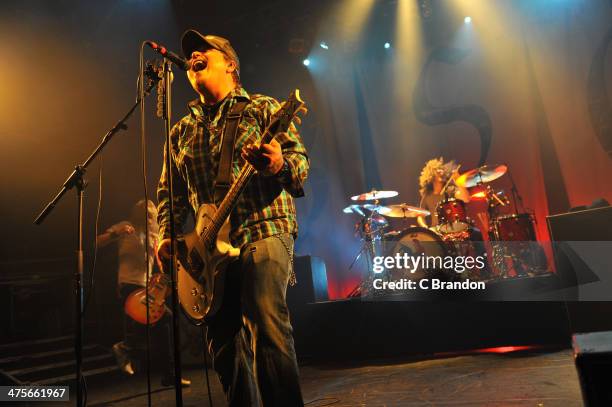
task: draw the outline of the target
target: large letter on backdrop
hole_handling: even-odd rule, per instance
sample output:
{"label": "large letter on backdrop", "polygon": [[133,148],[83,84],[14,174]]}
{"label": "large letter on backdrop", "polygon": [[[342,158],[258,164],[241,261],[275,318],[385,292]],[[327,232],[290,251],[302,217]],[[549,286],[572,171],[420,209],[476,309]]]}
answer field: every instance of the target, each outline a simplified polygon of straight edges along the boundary
{"label": "large letter on backdrop", "polygon": [[476,105],[470,104],[442,107],[434,107],[429,101],[426,92],[426,77],[429,66],[434,61],[455,65],[464,59],[468,54],[470,50],[463,50],[455,48],[444,47],[440,47],[433,50],[430,54],[422,70],[414,92],[413,101],[413,106],[415,114],[418,120],[423,123],[432,126],[451,123],[457,121],[463,121],[472,124],[478,131],[480,138],[480,151],[479,166],[485,164],[491,143],[492,135],[492,125],[489,115],[483,107]]}
{"label": "large letter on backdrop", "polygon": [[601,145],[608,155],[612,158],[612,107],[608,96],[606,92],[605,69],[605,65],[606,53],[609,45],[612,40],[612,26],[595,52],[589,74],[587,88],[587,92],[589,111],[592,125]]}

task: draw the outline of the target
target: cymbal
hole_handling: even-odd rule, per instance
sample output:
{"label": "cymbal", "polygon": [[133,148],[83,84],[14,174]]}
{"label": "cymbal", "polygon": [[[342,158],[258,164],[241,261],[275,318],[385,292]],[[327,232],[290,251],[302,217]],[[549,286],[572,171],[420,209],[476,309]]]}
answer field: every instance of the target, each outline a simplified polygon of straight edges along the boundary
{"label": "cymbal", "polygon": [[411,206],[403,203],[401,204],[390,205],[386,207],[381,207],[382,209],[377,213],[379,213],[387,217],[403,218],[423,216],[431,215],[429,211],[419,207]]}
{"label": "cymbal", "polygon": [[348,214],[352,213],[357,214],[363,216],[369,216],[369,212],[382,213],[380,212],[389,209],[383,206],[371,204],[366,204],[360,205],[356,204],[352,204],[343,209],[343,213],[347,213]]}
{"label": "cymbal", "polygon": [[351,197],[351,200],[356,201],[363,201],[381,199],[394,197],[400,194],[396,191],[382,191],[372,190],[372,191]]}
{"label": "cymbal", "polygon": [[507,165],[485,165],[480,167],[470,170],[460,175],[455,181],[456,185],[469,188],[477,185],[480,183],[487,183],[499,178],[507,172]]}
{"label": "cymbal", "polygon": [[354,213],[363,216],[365,216],[365,213],[363,211],[362,205],[358,205],[354,204],[348,206],[343,209],[343,213],[349,214]]}
{"label": "cymbal", "polygon": [[388,223],[387,219],[383,216],[375,212],[376,213],[372,213],[371,217],[369,219],[371,222],[382,225],[387,225]]}

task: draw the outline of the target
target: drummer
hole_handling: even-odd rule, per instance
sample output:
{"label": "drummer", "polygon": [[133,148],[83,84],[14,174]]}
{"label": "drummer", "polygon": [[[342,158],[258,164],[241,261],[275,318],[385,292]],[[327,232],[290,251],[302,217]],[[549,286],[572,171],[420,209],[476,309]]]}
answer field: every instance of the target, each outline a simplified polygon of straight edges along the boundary
{"label": "drummer", "polygon": [[[431,212],[431,227],[436,227],[438,224],[438,216],[436,210],[438,203],[446,197],[452,197],[467,203],[471,200],[468,190],[464,187],[457,186],[453,181],[459,176],[458,170],[459,166],[452,160],[445,163],[442,157],[427,161],[421,172],[419,179],[419,191],[421,196],[420,207]],[[422,227],[428,228],[424,215],[417,218],[418,224]]]}

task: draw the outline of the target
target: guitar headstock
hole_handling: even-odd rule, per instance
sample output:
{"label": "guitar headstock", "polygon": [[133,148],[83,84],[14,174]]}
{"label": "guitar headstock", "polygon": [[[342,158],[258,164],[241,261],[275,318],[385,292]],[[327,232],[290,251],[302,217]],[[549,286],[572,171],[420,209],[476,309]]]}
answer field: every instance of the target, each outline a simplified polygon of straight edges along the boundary
{"label": "guitar headstock", "polygon": [[295,120],[297,124],[301,124],[301,118],[298,116],[300,113],[307,114],[307,109],[304,101],[300,97],[300,93],[299,89],[295,89],[295,90],[291,92],[287,101],[283,102],[281,109],[285,111],[291,118],[291,120]]}
{"label": "guitar headstock", "polygon": [[300,97],[299,89],[296,89],[291,92],[287,101],[283,102],[280,108],[272,115],[270,124],[268,128],[271,138],[273,138],[276,133],[289,131],[288,130],[292,121],[294,121],[298,124],[301,124],[301,119],[298,115],[302,113],[306,114],[307,110],[305,103]]}

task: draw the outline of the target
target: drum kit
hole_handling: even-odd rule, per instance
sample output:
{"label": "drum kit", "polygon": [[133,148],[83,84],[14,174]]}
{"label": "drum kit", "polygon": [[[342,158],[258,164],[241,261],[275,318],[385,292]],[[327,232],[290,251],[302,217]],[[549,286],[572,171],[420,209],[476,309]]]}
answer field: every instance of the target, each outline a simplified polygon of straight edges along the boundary
{"label": "drum kit", "polygon": [[[460,248],[470,244],[478,246],[475,251],[485,253],[482,236],[468,215],[467,203],[445,193],[436,208],[439,225],[429,228],[414,226],[405,226],[399,230],[387,231],[390,219],[401,219],[406,224],[415,218],[430,216],[430,211],[417,206],[411,206],[406,203],[383,205],[380,201],[399,196],[399,192],[388,190],[374,190],[350,197],[352,201],[357,202],[344,208],[343,213],[357,215],[361,218],[355,225],[355,233],[364,244],[349,268],[352,268],[358,259],[365,254],[368,270],[372,270],[371,265],[375,256],[380,255],[388,256],[408,252],[412,255],[444,256],[465,254]],[[512,188],[513,206],[503,190],[495,190],[490,183],[508,173],[508,167],[504,165],[486,165],[461,173],[454,180],[455,186],[468,188],[472,200],[485,200],[487,204],[486,214],[482,217],[483,223],[487,225],[490,244],[492,269],[470,278],[479,278],[483,280],[531,276],[548,271],[545,258],[542,253],[532,254],[536,238],[533,215],[525,212],[519,214],[517,202],[523,203],[512,179]],[[352,296],[358,295],[367,289],[369,281],[365,281],[352,292]],[[504,214],[503,208],[509,208],[514,206],[514,214]],[[421,278],[423,273],[412,273],[411,278]]]}

